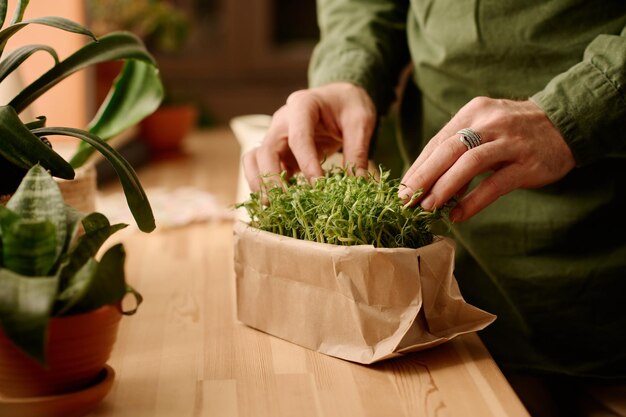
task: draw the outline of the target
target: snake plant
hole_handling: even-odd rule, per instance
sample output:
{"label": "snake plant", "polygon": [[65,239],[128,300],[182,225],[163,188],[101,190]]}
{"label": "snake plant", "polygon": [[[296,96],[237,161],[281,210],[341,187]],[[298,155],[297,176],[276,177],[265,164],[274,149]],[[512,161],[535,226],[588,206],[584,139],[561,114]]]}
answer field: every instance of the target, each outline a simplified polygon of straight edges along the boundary
{"label": "snake plant", "polygon": [[[163,88],[156,63],[139,38],[129,32],[115,32],[96,38],[88,29],[77,23],[61,17],[51,16],[24,20],[24,13],[28,5],[29,0],[18,0],[11,22],[6,22],[8,0],[0,0],[0,83],[34,53],[49,54],[55,63],[29,85],[25,86],[9,103],[0,104],[0,167],[5,174],[10,171],[19,173],[12,184],[6,174],[1,184],[0,195],[12,192],[28,169],[36,164],[40,164],[54,176],[65,179],[72,179],[75,174],[74,169],[84,164],[93,151],[99,151],[114,167],[122,184],[129,207],[140,229],[148,232],[155,228],[154,219],[150,205],[133,169],[106,141],[151,114],[159,105],[163,97]],[[114,83],[108,96],[86,129],[79,129],[72,127],[45,127],[46,119],[43,115],[32,121],[22,121],[18,115],[44,93],[73,73],[99,63],[124,59],[125,64],[121,74]],[[89,39],[86,44],[63,60],[59,60],[56,50],[46,45],[40,44],[23,46],[9,52],[4,49],[11,36],[30,25],[44,25],[64,31],[82,35]],[[53,135],[69,136],[83,140],[76,154],[68,163],[41,139]]]}
{"label": "snake plant", "polygon": [[[123,224],[111,225],[106,217],[99,213],[83,214],[64,204],[62,195],[57,184],[46,170],[37,163],[28,172],[6,206],[0,206],[0,327],[16,346],[44,365],[46,332],[50,317],[60,317],[94,310],[102,306],[120,303],[123,297],[129,292],[135,295],[137,302],[141,303],[141,296],[126,284],[124,273],[125,252],[121,243],[110,247],[98,261],[94,258],[102,245],[113,234],[127,225]],[[78,231],[81,224],[84,231],[78,238]]]}

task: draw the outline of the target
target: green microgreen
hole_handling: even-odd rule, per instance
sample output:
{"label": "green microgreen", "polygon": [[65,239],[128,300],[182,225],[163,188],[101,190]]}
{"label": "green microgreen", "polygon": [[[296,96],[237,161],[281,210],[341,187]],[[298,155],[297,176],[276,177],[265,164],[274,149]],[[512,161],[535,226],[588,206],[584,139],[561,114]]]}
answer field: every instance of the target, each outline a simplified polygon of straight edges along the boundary
{"label": "green microgreen", "polygon": [[371,174],[366,177],[353,175],[348,169],[336,167],[326,171],[324,176],[316,179],[312,184],[301,176],[287,177],[285,172],[278,177],[278,181],[264,181],[261,191],[250,194],[250,199],[236,206],[245,208],[250,218],[250,226],[266,231],[299,239],[339,245],[371,245],[382,248],[395,248],[399,247],[416,248],[432,243],[434,236],[429,226],[436,221],[447,218],[448,208],[427,212],[414,202],[422,192],[415,193],[405,204],[398,196],[400,181],[390,177],[390,172],[381,168],[377,178]]}

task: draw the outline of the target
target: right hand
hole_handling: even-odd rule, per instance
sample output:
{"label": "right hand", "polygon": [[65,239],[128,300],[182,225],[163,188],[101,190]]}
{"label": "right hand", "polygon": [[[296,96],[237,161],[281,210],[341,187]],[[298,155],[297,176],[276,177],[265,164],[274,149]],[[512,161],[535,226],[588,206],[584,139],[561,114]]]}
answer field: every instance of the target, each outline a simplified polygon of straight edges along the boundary
{"label": "right hand", "polygon": [[376,109],[371,99],[363,88],[346,82],[337,82],[314,88],[294,92],[288,98],[286,104],[274,113],[271,124],[260,146],[244,154],[243,165],[246,178],[252,191],[259,191],[265,175],[278,174],[285,170],[289,176],[300,170],[309,181],[322,175],[321,160],[343,148],[343,162],[345,166],[354,166],[358,175],[362,175],[367,171],[369,146],[376,122]]}

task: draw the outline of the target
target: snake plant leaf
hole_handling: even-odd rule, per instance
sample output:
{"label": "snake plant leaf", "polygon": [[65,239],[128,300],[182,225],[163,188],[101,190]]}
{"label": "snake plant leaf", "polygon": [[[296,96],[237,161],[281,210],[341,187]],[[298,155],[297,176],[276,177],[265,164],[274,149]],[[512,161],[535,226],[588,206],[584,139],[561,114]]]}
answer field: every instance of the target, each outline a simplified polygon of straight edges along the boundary
{"label": "snake plant leaf", "polygon": [[48,320],[57,292],[58,282],[58,277],[25,277],[3,268],[0,271],[0,317],[0,325],[7,336],[21,349],[45,365],[45,343]]}
{"label": "snake plant leaf", "polygon": [[[158,69],[152,64],[136,60],[129,60],[125,64],[121,73],[115,81],[106,99],[89,125],[90,132],[106,140],[111,138],[137,123],[157,109],[163,99],[164,91],[159,75]],[[70,161],[71,165],[75,168],[82,166],[94,152],[94,148],[85,143],[81,143]]]}
{"label": "snake plant leaf", "polygon": [[146,49],[142,41],[136,36],[128,32],[114,32],[100,38],[96,41],[90,42],[49,70],[23,89],[9,104],[19,113],[44,93],[64,79],[77,71],[102,62],[120,60],[134,59],[146,62],[156,66],[156,62]]}
{"label": "snake plant leaf", "polygon": [[59,60],[57,53],[54,49],[46,45],[36,44],[32,45],[27,45],[16,49],[3,59],[0,63],[0,82],[3,80],[23,63],[27,59],[36,52],[40,51],[44,51],[51,55],[55,62],[55,64],[58,64]]}
{"label": "snake plant leaf", "polygon": [[72,276],[91,258],[95,257],[102,245],[111,235],[127,226],[126,224],[121,224],[111,225],[105,216],[96,212],[88,215],[82,219],[82,224],[85,232],[78,240],[73,250],[69,253],[64,265],[61,266],[60,273],[61,286],[63,287],[70,281]]}
{"label": "snake plant leaf", "polygon": [[7,228],[3,228],[2,238],[3,250],[3,266],[19,274],[26,276],[42,276],[49,275],[57,259],[57,254],[55,250],[57,245],[56,232],[54,225],[49,221],[45,220],[36,222],[20,219]]}
{"label": "snake plant leaf", "polygon": [[71,275],[66,283],[61,285],[62,291],[57,295],[55,305],[52,312],[52,316],[59,317],[66,315],[70,315],[69,310],[73,308],[80,300],[87,291],[89,286],[97,272],[98,264],[94,258],[89,258],[80,268]]}
{"label": "snake plant leaf", "polygon": [[5,206],[21,216],[22,220],[33,222],[50,221],[55,229],[56,241],[55,257],[59,257],[65,245],[67,234],[67,229],[66,225],[67,219],[65,204],[60,190],[57,184],[46,170],[41,165],[36,164],[29,170],[12,197]]}
{"label": "snake plant leaf", "polygon": [[74,208],[70,206],[66,205],[65,208],[66,212],[67,224],[66,231],[67,229],[67,236],[63,253],[67,253],[70,246],[77,237],[79,232],[82,221],[87,215]]}
{"label": "snake plant leaf", "polygon": [[32,133],[38,136],[59,135],[71,136],[82,140],[88,143],[98,150],[111,164],[115,170],[121,182],[126,198],[129,207],[138,226],[142,231],[147,232],[154,230],[156,226],[153,213],[147,197],[142,187],[132,166],[115,150],[103,140],[97,136],[79,129],[71,128],[58,128],[49,127],[32,130]]}
{"label": "snake plant leaf", "polygon": [[9,106],[0,106],[0,148],[0,155],[15,165],[22,168],[28,169],[35,164],[39,163],[51,172],[53,176],[66,179],[74,179],[74,170],[68,162],[33,135],[30,131],[23,123],[14,109]]}
{"label": "snake plant leaf", "polygon": [[[94,259],[90,259],[80,271],[73,276],[69,284],[60,295],[60,299],[66,301],[66,306],[59,314],[67,315],[80,313],[93,310],[106,305],[119,304],[127,292],[124,269],[125,253],[122,244],[117,244],[109,249],[102,257],[98,264]],[[88,271],[83,273],[83,269]]]}

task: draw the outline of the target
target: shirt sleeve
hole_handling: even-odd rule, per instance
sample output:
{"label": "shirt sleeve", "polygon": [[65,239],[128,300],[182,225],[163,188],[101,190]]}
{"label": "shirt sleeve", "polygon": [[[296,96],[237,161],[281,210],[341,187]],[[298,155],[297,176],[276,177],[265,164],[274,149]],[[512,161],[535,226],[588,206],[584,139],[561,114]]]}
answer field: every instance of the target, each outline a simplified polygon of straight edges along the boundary
{"label": "shirt sleeve", "polygon": [[544,110],[552,122],[557,127],[572,150],[578,166],[584,166],[612,153],[624,152],[626,148],[626,29],[619,35],[598,35],[586,48],[582,61],[551,80],[543,90],[534,95],[530,98]]}
{"label": "shirt sleeve", "polygon": [[363,87],[371,97],[379,113],[385,113],[394,98],[394,91],[400,71],[409,61],[409,55],[406,34],[406,25],[408,9],[408,1],[386,0],[317,0],[318,23],[320,28],[321,38],[313,53],[309,68],[309,85],[313,87],[339,81],[346,81]]}

